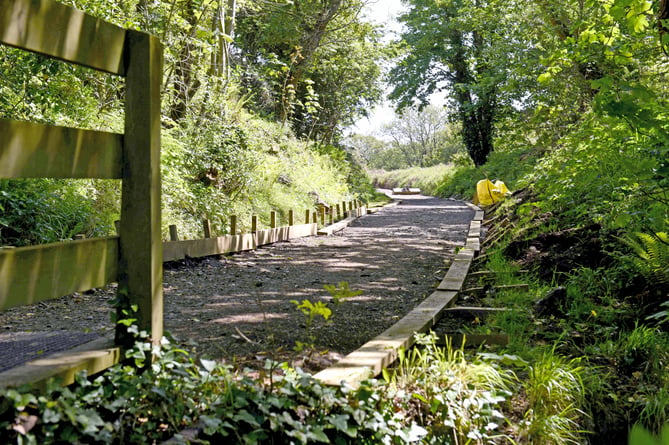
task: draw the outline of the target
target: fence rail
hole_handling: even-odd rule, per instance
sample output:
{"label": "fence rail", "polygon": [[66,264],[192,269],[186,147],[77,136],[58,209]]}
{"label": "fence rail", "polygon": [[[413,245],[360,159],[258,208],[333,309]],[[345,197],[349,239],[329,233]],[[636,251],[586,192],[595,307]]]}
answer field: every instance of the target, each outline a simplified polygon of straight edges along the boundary
{"label": "fence rail", "polygon": [[0,178],[122,178],[121,222],[118,237],[0,250],[0,308],[27,304],[118,281],[119,293],[127,297],[127,304],[139,306],[138,326],[151,333],[156,342],[162,335],[162,244],[160,238],[160,91],[162,76],[162,47],[157,38],[141,32],[124,29],[52,0],[0,0],[0,43],[112,74],[125,77],[125,129],[123,135],[10,120],[0,120]]}

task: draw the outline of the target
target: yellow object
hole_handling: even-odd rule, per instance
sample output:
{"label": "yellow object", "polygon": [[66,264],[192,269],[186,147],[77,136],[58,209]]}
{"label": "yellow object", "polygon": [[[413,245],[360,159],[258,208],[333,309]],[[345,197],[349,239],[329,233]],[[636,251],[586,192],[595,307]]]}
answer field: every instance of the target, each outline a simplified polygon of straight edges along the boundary
{"label": "yellow object", "polygon": [[499,180],[494,183],[488,179],[478,181],[476,188],[476,193],[474,197],[474,204],[479,204],[483,206],[491,205],[504,199],[510,192],[504,183]]}

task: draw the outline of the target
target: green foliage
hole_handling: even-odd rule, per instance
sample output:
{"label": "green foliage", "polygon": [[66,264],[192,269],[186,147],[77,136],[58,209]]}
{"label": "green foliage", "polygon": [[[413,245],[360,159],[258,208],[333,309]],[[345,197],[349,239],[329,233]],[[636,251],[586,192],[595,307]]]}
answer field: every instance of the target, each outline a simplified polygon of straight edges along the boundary
{"label": "green foliage", "polygon": [[636,239],[629,238],[624,241],[632,248],[636,256],[629,258],[635,268],[648,280],[655,285],[660,286],[669,284],[669,234],[662,232],[658,232],[653,234],[640,233],[636,233]]}
{"label": "green foliage", "polygon": [[416,342],[418,346],[407,351],[399,350],[399,362],[397,368],[392,370],[384,370],[384,376],[391,386],[397,388],[403,396],[397,402],[408,412],[414,411],[420,424],[428,428],[428,436],[423,440],[427,443],[446,443],[450,444],[469,443],[477,444],[488,443],[494,439],[503,437],[501,433],[505,418],[501,411],[501,405],[510,397],[509,386],[514,377],[511,372],[501,370],[493,363],[489,363],[482,360],[467,361],[463,348],[454,348],[449,341],[444,349],[435,345],[437,337],[434,333],[428,334],[416,334]]}
{"label": "green foliage", "polygon": [[436,190],[437,196],[448,197],[459,197],[471,200],[475,192],[477,182],[482,179],[502,180],[511,191],[527,185],[526,180],[527,174],[533,170],[536,154],[531,147],[523,146],[516,146],[511,144],[506,148],[501,148],[491,154],[486,164],[480,167],[475,167],[471,164],[457,165],[445,175]]}
{"label": "green foliage", "polygon": [[384,387],[373,382],[364,382],[356,389],[323,386],[307,374],[268,361],[264,371],[265,380],[253,380],[246,375],[236,375],[229,367],[211,360],[196,361],[186,353],[164,342],[160,351],[140,342],[126,356],[144,358],[149,350],[155,357],[150,367],[142,368],[119,364],[99,376],[89,379],[83,374],[78,376],[76,384],[69,388],[63,388],[53,381],[42,394],[32,393],[29,388],[0,390],[0,440],[4,443],[30,444],[83,443],[114,444],[149,444],[180,436],[180,430],[197,424],[201,425],[200,439],[214,443],[224,442],[268,444],[273,443],[410,443],[418,428],[395,411]]}
{"label": "green foliage", "polygon": [[656,436],[639,424],[635,424],[630,433],[628,445],[669,445],[669,425],[664,426],[659,436]]}
{"label": "green foliage", "polygon": [[350,298],[363,294],[363,291],[359,290],[353,290],[349,288],[349,283],[344,281],[337,283],[337,286],[328,284],[324,285],[324,289],[328,291],[332,298],[335,305],[339,305],[344,301]]}
{"label": "green foliage", "polygon": [[585,415],[581,410],[584,403],[584,396],[583,376],[585,370],[581,365],[581,360],[577,359],[568,360],[555,354],[551,351],[546,351],[541,357],[529,365],[528,378],[524,383],[524,387],[530,409],[526,412],[522,427],[525,435],[531,442],[538,441],[548,444],[581,444],[584,431],[580,430],[579,425]]}
{"label": "green foliage", "polygon": [[95,225],[92,200],[86,198],[79,193],[77,185],[71,182],[48,180],[0,180],[0,244],[20,246],[43,243],[56,242],[63,239],[70,239],[78,233],[90,234],[105,232]]}

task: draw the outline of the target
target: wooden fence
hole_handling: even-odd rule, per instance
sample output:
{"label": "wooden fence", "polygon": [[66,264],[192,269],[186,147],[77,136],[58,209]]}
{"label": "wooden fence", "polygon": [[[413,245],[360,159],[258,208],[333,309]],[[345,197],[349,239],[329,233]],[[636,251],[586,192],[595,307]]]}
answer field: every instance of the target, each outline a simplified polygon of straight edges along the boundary
{"label": "wooden fence", "polygon": [[[145,33],[123,29],[52,0],[0,0],[0,43],[125,78],[125,126],[123,134],[119,134],[0,119],[0,178],[97,178],[122,180],[122,197],[119,236],[37,246],[0,250],[0,310],[14,306],[33,303],[100,286],[117,280],[120,295],[127,299],[127,304],[138,305],[137,326],[149,332],[157,342],[162,337],[162,246],[160,232],[160,91],[162,76],[162,46],[158,39]],[[100,360],[93,368],[105,367],[118,359],[118,350],[110,349],[105,360]]]}
{"label": "wooden fence", "polygon": [[[97,178],[122,180],[121,213],[117,236],[17,248],[0,248],[0,311],[17,306],[31,304],[118,282],[118,294],[126,307],[135,306],[138,329],[149,332],[154,343],[161,340],[163,329],[162,263],[166,261],[243,251],[274,242],[317,233],[319,216],[322,227],[326,222],[324,209],[305,211],[305,224],[295,225],[292,210],[286,226],[276,228],[276,214],[271,215],[271,228],[258,230],[255,216],[252,233],[239,235],[233,226],[230,236],[212,237],[209,224],[204,222],[205,239],[179,241],[174,228],[171,242],[161,241],[160,126],[160,89],[162,77],[162,46],[158,39],[148,34],[118,27],[52,0],[0,0],[0,43],[111,74],[125,77],[125,126],[123,134],[119,134],[0,119],[0,178]],[[108,367],[120,360],[123,339],[118,330],[115,341],[94,342],[98,350],[85,349],[46,363],[27,365],[29,369],[1,375],[0,386],[39,381],[58,375],[67,383],[71,382],[76,371],[85,369],[92,374]],[[360,203],[356,201],[330,207],[329,221],[362,213]]]}

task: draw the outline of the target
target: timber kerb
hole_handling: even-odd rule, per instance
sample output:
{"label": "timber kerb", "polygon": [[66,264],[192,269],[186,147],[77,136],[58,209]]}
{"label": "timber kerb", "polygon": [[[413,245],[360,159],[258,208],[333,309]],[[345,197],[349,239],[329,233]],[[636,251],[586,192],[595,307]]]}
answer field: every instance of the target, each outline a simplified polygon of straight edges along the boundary
{"label": "timber kerb", "polygon": [[461,292],[473,260],[480,251],[481,229],[484,213],[479,207],[469,203],[464,203],[476,212],[470,224],[465,244],[455,255],[451,264],[443,279],[437,286],[436,290],[400,320],[382,333],[343,358],[336,364],[315,374],[315,378],[328,385],[345,385],[356,386],[365,379],[378,376],[397,359],[400,349],[407,349],[414,345],[414,334],[428,332],[442,317],[455,302],[459,292]]}

